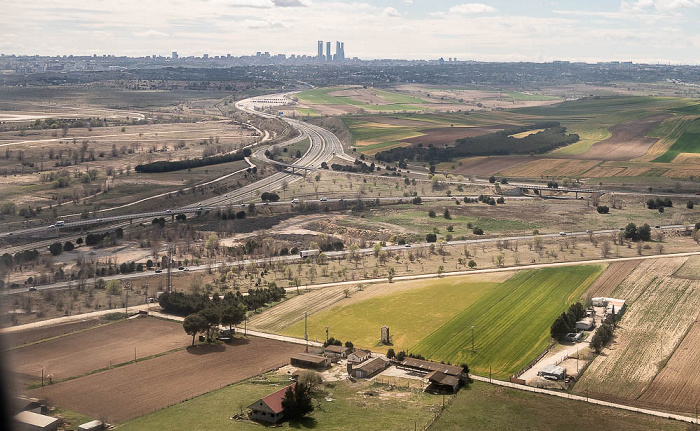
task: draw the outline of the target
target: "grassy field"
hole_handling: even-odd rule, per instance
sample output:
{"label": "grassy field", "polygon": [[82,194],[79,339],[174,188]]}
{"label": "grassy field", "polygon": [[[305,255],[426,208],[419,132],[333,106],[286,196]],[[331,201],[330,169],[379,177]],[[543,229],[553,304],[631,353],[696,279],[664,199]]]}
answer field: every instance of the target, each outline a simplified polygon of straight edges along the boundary
{"label": "grassy field", "polygon": [[[337,338],[353,341],[358,347],[377,348],[379,339],[379,328],[384,325],[390,326],[394,350],[407,349],[432,359],[456,363],[467,362],[473,371],[480,374],[488,374],[491,365],[494,377],[505,378],[518,371],[544,349],[549,340],[549,327],[554,318],[570,303],[578,299],[603,270],[598,266],[578,266],[574,267],[524,271],[501,283],[485,282],[473,282],[467,277],[461,277],[420,282],[420,287],[409,291],[353,303],[346,306],[342,304],[310,316],[308,324],[309,337],[324,340],[326,326],[330,326],[330,334]],[[282,333],[298,336],[304,333],[304,322],[300,321],[284,329]],[[471,325],[476,327],[475,354],[471,352]],[[447,302],[440,298],[451,298]]]}
{"label": "grassy field", "polygon": [[[399,390],[387,391],[367,383],[353,384],[346,382],[338,382],[321,388],[316,394],[314,404],[315,410],[304,420],[299,423],[284,422],[277,427],[282,429],[311,428],[326,430],[346,430],[351,423],[353,428],[365,430],[399,430],[412,428],[416,423],[421,427],[426,425],[442,401],[441,397],[429,395],[421,392]],[[229,429],[242,430],[259,430],[264,427],[257,423],[247,420],[231,420],[231,416],[246,410],[248,406],[260,398],[276,391],[290,383],[287,375],[279,375],[273,372],[265,374],[262,379],[258,378],[230,386],[136,419],[121,425],[117,429],[124,431],[134,431],[159,429],[196,431]],[[375,396],[366,395],[370,389]]]}
{"label": "grassy field", "polygon": [[415,111],[424,109],[419,106],[412,105],[412,103],[425,103],[422,100],[408,95],[373,89],[367,89],[366,91],[386,102],[386,104],[370,104],[352,97],[346,96],[335,96],[328,94],[336,91],[343,90],[343,88],[320,88],[297,93],[297,96],[302,103],[314,105],[353,105],[367,110],[376,111],[399,111],[408,110]]}
{"label": "grassy field", "polygon": [[477,382],[461,390],[434,424],[430,427],[430,431],[473,430],[557,430],[583,431],[594,429],[636,430],[687,430],[686,425],[678,422],[615,409],[602,407],[580,402],[510,389]]}
{"label": "grassy field", "polygon": [[[472,371],[481,374],[487,374],[490,368],[495,378],[506,378],[521,369],[544,349],[550,340],[549,328],[555,317],[571,303],[576,301],[602,272],[601,266],[586,266],[564,268],[550,268],[520,272],[509,280],[497,286],[414,346],[412,350],[429,358],[457,363],[468,362]],[[475,351],[471,351],[472,339]]]}
{"label": "grassy field", "polygon": [[655,159],[654,162],[672,162],[680,153],[700,153],[700,133],[684,133],[663,155]]}

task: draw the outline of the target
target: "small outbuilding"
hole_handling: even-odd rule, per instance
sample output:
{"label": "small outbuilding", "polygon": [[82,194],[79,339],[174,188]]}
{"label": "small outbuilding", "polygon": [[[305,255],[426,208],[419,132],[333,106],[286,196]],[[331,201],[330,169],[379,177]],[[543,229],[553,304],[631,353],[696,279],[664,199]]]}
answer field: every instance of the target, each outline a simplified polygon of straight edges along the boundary
{"label": "small outbuilding", "polygon": [[425,391],[433,393],[456,393],[459,389],[461,381],[458,377],[446,374],[440,371],[432,371],[425,376],[425,378],[429,384]]}
{"label": "small outbuilding", "polygon": [[412,358],[406,358],[399,366],[399,368],[415,372],[421,374],[427,374],[434,371],[439,371],[447,375],[451,375],[462,379],[463,368],[461,367],[447,364],[443,364],[435,362]]}
{"label": "small outbuilding", "polygon": [[348,354],[347,357],[348,364],[354,365],[359,364],[363,362],[371,357],[371,352],[359,349],[355,349],[352,353]]}
{"label": "small outbuilding", "polygon": [[95,420],[82,424],[78,427],[78,431],[96,431],[101,430],[105,427],[104,426],[102,422],[98,420]]}
{"label": "small outbuilding", "polygon": [[564,339],[567,341],[577,343],[575,342],[580,342],[582,338],[582,332],[573,332],[571,333],[567,333]]}
{"label": "small outbuilding", "polygon": [[337,361],[337,360],[346,358],[351,349],[347,347],[343,346],[333,345],[329,345],[323,349],[326,356],[332,360]]}
{"label": "small outbuilding", "polygon": [[251,411],[250,416],[252,420],[271,423],[277,423],[284,418],[284,409],[282,406],[283,399],[288,388],[294,388],[295,384],[292,384],[257,401],[248,407]]}
{"label": "small outbuilding", "polygon": [[27,411],[23,411],[14,416],[15,425],[17,431],[55,431],[58,429],[59,421],[57,418],[52,417]]}
{"label": "small outbuilding", "polygon": [[543,369],[538,372],[538,376],[542,377],[549,380],[564,380],[566,377],[566,368],[565,368],[551,364],[550,365],[546,365]]}
{"label": "small outbuilding", "polygon": [[291,356],[290,360],[290,364],[297,367],[317,369],[324,369],[330,367],[331,363],[330,359],[322,356],[306,353],[298,353]]}
{"label": "small outbuilding", "polygon": [[595,321],[594,318],[590,317],[585,317],[575,323],[575,328],[576,330],[580,330],[587,331],[593,329],[595,325]]}
{"label": "small outbuilding", "polygon": [[349,364],[349,373],[352,377],[359,378],[369,378],[382,371],[387,368],[388,362],[381,357],[377,357],[365,361],[359,365],[354,367]]}

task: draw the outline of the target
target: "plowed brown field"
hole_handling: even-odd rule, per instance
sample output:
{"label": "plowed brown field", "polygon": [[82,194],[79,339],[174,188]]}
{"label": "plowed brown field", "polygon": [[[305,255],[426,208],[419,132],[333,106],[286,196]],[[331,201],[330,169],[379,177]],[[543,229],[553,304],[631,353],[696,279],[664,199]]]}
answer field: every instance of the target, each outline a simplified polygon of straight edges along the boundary
{"label": "plowed brown field", "polygon": [[696,320],[684,339],[665,366],[639,400],[654,405],[663,405],[667,408],[676,411],[690,413],[695,411],[700,394],[700,373],[698,373],[698,364],[700,364],[700,324]]}
{"label": "plowed brown field", "polygon": [[[52,404],[96,418],[105,418],[111,423],[119,423],[183,401],[278,367],[288,362],[291,354],[303,351],[303,346],[265,339],[250,338],[238,340],[230,345],[200,345],[152,359],[29,391],[28,396],[45,398]],[[231,406],[231,411],[237,411],[240,406]]]}
{"label": "plowed brown field", "polygon": [[46,327],[41,327],[1,334],[0,336],[3,340],[3,347],[10,348],[46,339],[60,336],[83,330],[106,323],[98,318],[93,319],[89,319]]}
{"label": "plowed brown field", "polygon": [[643,155],[659,140],[656,138],[646,138],[647,133],[671,115],[667,113],[661,113],[645,117],[640,119],[615,126],[610,129],[612,136],[609,138],[594,144],[588,152],[581,155],[577,158],[603,160],[630,160]]}
{"label": "plowed brown field", "polygon": [[404,140],[413,144],[417,144],[430,145],[428,144],[438,145],[453,144],[455,140],[470,137],[480,136],[502,130],[505,127],[497,126],[492,127],[443,127],[420,130],[424,135]]}
{"label": "plowed brown field", "polygon": [[139,318],[107,325],[13,350],[10,356],[14,364],[13,369],[25,383],[39,380],[43,369],[45,375],[52,374],[55,381],[83,375],[92,371],[126,362],[134,359],[135,348],[138,359],[177,348],[186,346],[191,339],[184,331],[181,324],[154,318]]}
{"label": "plowed brown field", "polygon": [[592,284],[586,294],[592,297],[611,296],[613,291],[637,266],[641,262],[638,260],[630,260],[632,261],[616,262],[611,263],[599,278]]}

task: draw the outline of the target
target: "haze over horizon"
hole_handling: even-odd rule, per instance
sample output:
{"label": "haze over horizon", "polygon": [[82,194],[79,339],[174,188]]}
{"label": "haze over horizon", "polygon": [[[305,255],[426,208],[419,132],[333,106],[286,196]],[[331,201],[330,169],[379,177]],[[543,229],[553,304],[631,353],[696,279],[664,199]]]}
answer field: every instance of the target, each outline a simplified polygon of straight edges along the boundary
{"label": "haze over horizon", "polygon": [[496,61],[542,61],[563,60],[593,62],[614,60],[650,63],[699,64],[700,31],[696,25],[700,18],[700,0],[642,0],[624,1],[594,0],[586,2],[567,0],[520,2],[513,0],[494,0],[477,3],[443,0],[382,0],[371,2],[304,0],[202,0],[186,1],[168,0],[108,2],[104,1],[6,0],[0,20],[0,53],[30,55],[96,55],[108,54],[132,56],[167,55],[176,50],[181,56],[252,55],[257,51],[316,56],[316,40],[345,41],[346,56],[364,59],[431,59],[455,57],[461,60]]}

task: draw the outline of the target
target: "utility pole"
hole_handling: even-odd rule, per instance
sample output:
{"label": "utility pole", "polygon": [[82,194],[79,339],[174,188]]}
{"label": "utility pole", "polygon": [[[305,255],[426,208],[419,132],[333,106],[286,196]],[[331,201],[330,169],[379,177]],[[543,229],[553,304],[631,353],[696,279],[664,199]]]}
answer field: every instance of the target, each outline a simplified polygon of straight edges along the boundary
{"label": "utility pole", "polygon": [[168,293],[172,293],[172,277],[171,270],[172,264],[171,266],[172,258],[172,247],[170,244],[168,247],[168,256],[167,277],[167,289]]}
{"label": "utility pole", "polygon": [[328,343],[329,337],[329,326],[326,326],[326,343]]}
{"label": "utility pole", "polygon": [[308,339],[307,322],[308,314],[305,310],[304,315],[304,325],[305,331],[304,338],[306,342],[306,345],[305,350],[308,354]]}

